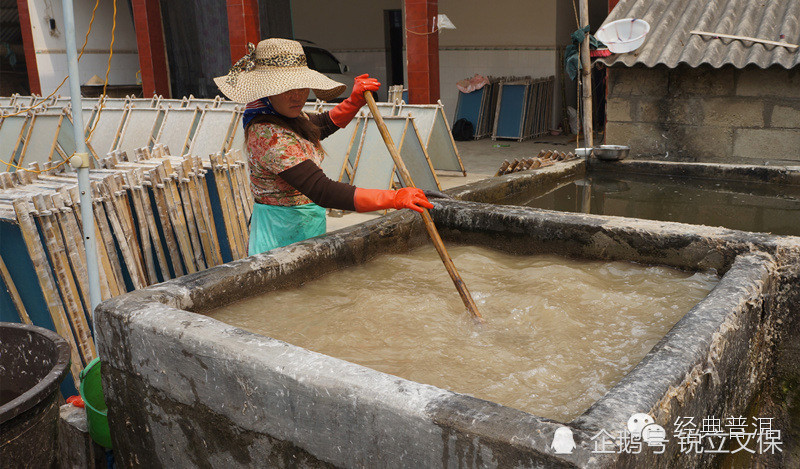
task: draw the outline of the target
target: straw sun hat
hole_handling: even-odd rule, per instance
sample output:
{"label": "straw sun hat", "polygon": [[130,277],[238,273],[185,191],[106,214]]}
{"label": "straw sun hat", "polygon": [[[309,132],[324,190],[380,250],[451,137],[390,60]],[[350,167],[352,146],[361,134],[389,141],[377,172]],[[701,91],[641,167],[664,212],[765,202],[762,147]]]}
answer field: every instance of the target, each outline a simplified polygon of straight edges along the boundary
{"label": "straw sun hat", "polygon": [[265,97],[279,94],[294,89],[311,88],[319,99],[327,101],[337,97],[346,89],[345,85],[330,79],[324,75],[308,68],[306,57],[299,42],[285,39],[271,38],[259,42],[257,46],[248,43],[248,53],[234,64],[227,75],[214,78],[216,84],[226,97],[235,102],[246,103]]}

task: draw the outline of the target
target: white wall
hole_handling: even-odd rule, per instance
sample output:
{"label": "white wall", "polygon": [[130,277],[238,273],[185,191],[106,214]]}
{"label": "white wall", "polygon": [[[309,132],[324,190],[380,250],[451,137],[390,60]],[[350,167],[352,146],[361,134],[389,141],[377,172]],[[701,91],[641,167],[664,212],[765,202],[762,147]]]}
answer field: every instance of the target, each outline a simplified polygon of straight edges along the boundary
{"label": "white wall", "polygon": [[519,49],[507,48],[471,50],[440,48],[440,98],[445,107],[448,120],[452,125],[458,98],[458,90],[455,84],[460,80],[471,77],[475,74],[486,76],[525,76],[540,77],[554,75],[555,71],[554,48],[523,48]]}
{"label": "white wall", "polygon": [[[291,0],[294,37],[315,42],[319,46],[330,50],[355,76],[367,73],[386,84],[386,53],[384,31],[384,10],[398,10],[403,8],[403,0],[332,0],[323,2],[316,0]],[[378,93],[379,99],[386,99],[386,86]]]}
{"label": "white wall", "polygon": [[[28,0],[36,59],[43,96],[54,91],[68,73],[65,42],[65,29],[61,0]],[[126,1],[118,1],[117,6],[114,48],[109,77],[109,84],[118,85],[136,84],[136,73],[139,69],[139,64],[136,37],[130,12]],[[105,76],[111,36],[113,9],[112,1],[100,1],[91,32],[84,54],[79,63],[80,76],[79,80],[82,85],[93,76],[98,75],[102,80]],[[76,32],[76,42],[79,54],[84,41],[95,2],[91,0],[73,0]],[[69,81],[57,92],[62,96],[69,96]],[[49,23],[50,18],[55,19],[56,27],[52,32]]]}
{"label": "white wall", "polygon": [[[439,31],[440,95],[451,124],[455,110],[458,93],[455,82],[476,74],[498,76],[515,75],[548,76],[556,74],[557,60],[556,44],[565,44],[569,37],[559,41],[556,35],[557,4],[551,0],[500,0],[493,2],[482,0],[439,0],[439,13],[446,14],[456,26],[455,30]],[[356,74],[369,73],[385,83],[386,79],[383,9],[404,9],[403,0],[344,0],[321,2],[314,0],[292,0],[292,18],[295,37],[313,41],[330,50]],[[561,109],[554,108],[554,121]],[[556,95],[560,96],[560,87],[557,82]]]}
{"label": "white wall", "polygon": [[555,27],[556,2],[549,0],[500,0],[489,2],[482,0],[440,0],[438,5],[439,13],[446,14],[456,26],[456,30],[443,30],[439,36],[439,42],[441,47],[464,46],[552,46],[555,42]]}
{"label": "white wall", "polygon": [[359,49],[384,49],[384,9],[403,9],[403,0],[291,0],[294,38],[310,40],[330,50]]}
{"label": "white wall", "polygon": [[439,0],[439,13],[446,14],[457,28],[453,30],[447,29],[439,31],[440,61],[440,95],[449,119],[452,124],[458,97],[456,82],[475,74],[497,76],[525,76],[540,77],[554,75],[556,63],[556,2],[543,0],[506,0],[491,2],[476,0]]}

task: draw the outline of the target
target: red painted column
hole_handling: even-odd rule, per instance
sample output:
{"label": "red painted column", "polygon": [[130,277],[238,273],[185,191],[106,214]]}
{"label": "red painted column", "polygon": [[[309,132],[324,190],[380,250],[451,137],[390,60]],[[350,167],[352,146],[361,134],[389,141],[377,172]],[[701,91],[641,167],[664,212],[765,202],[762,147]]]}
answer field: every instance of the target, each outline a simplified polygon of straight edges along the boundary
{"label": "red painted column", "polygon": [[609,0],[608,3],[608,8],[609,14],[617,4],[620,1],[618,0]]}
{"label": "red painted column", "polygon": [[132,0],[132,4],[142,80],[143,96],[148,97],[156,94],[171,98],[168,66],[164,38],[160,5],[158,0]]}
{"label": "red painted column", "polygon": [[436,103],[440,96],[439,71],[439,54],[438,31],[431,33],[435,18],[438,14],[438,0],[405,0],[405,16],[408,86],[409,100],[411,104],[427,104]]}
{"label": "red painted column", "polygon": [[258,4],[258,0],[227,0],[226,4],[227,9],[231,56],[232,63],[234,63],[247,53],[247,43],[257,44],[260,40],[260,28]]}
{"label": "red painted column", "polygon": [[23,47],[30,91],[31,93],[41,95],[41,85],[38,73],[38,66],[36,60],[36,56],[32,33],[32,28],[27,0],[17,0],[17,4],[22,37],[23,43]]}

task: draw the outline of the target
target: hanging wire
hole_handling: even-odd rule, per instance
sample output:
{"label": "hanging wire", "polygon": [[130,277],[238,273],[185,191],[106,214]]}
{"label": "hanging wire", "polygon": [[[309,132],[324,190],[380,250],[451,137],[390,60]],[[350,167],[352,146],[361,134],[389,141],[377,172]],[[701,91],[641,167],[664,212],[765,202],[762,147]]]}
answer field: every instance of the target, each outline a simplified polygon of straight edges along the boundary
{"label": "hanging wire", "polygon": [[421,35],[429,35],[437,33],[439,30],[439,28],[437,28],[433,31],[429,32],[419,32],[413,31],[407,28],[406,27],[406,31],[412,34]]}
{"label": "hanging wire", "polygon": [[[581,149],[580,142],[580,130],[583,126],[583,120],[581,117],[581,112],[582,108],[581,104],[582,98],[582,72],[577,80],[577,92],[576,101],[578,125],[578,132],[576,132],[576,147]],[[572,0],[573,11],[574,11],[576,21],[577,29],[581,29],[581,25],[575,0]],[[583,129],[584,133],[584,142],[586,142],[586,129]],[[580,47],[578,51],[580,55]]]}
{"label": "hanging wire", "polygon": [[[438,33],[441,28],[438,27],[438,22],[436,17],[434,17],[433,23],[433,30],[429,32],[422,32],[412,31],[411,29],[405,28],[404,28],[406,32],[417,35],[429,35],[433,34]],[[427,27],[427,16],[426,18],[426,29]]]}
{"label": "hanging wire", "polygon": [[[108,81],[111,65],[111,59],[113,55],[113,46],[115,38],[116,19],[117,9],[116,0],[113,1],[113,10],[111,40],[109,48],[109,55],[103,88],[103,92],[100,101],[101,105],[95,118],[95,122],[89,133],[88,137],[84,137],[87,145],[97,124],[99,116],[103,109]],[[59,91],[69,77],[68,74],[53,92],[42,101],[26,109],[3,117],[8,117],[15,116],[30,111],[44,103]],[[87,45],[89,36],[91,32],[97,9],[99,5],[99,0],[96,0],[83,46],[78,57],[78,62],[82,56]],[[18,170],[39,174],[45,170],[36,170],[25,168],[10,162],[0,159],[0,163],[4,164],[8,167],[12,167]],[[54,167],[48,168],[47,172],[59,168],[69,162],[69,158],[62,158],[62,161]],[[97,161],[96,157],[92,154],[93,159]]]}
{"label": "hanging wire", "polygon": [[579,16],[577,11],[577,7],[575,3],[575,0],[573,0],[572,3],[573,9],[575,14],[576,24],[578,28],[579,30],[581,26],[580,23]]}
{"label": "hanging wire", "polygon": [[[26,109],[21,110],[15,113],[6,115],[5,118],[22,114],[32,110],[45,103],[49,99],[55,95],[65,83],[69,76],[67,74],[58,86],[51,94],[44,98],[39,102]],[[99,0],[97,0],[93,10],[89,25],[81,51],[78,57],[78,61],[80,60],[88,43],[88,39],[92,29],[92,25],[95,18],[95,13],[99,5]]]}
{"label": "hanging wire", "polygon": [[109,48],[109,54],[102,95],[103,98],[100,101],[100,106],[98,110],[97,116],[95,116],[94,122],[87,138],[85,136],[87,143],[90,140],[96,127],[99,122],[99,118],[105,106],[106,92],[111,66],[111,62],[113,54],[113,47],[115,39],[116,18],[117,12],[117,4],[115,0],[113,2],[113,10],[112,25],[111,40]]}

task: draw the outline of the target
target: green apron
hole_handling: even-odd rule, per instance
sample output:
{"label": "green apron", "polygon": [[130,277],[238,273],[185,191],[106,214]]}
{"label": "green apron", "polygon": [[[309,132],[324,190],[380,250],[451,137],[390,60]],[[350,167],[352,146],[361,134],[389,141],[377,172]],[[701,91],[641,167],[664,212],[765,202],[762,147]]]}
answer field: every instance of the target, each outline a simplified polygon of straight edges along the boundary
{"label": "green apron", "polygon": [[326,209],[313,203],[294,206],[280,206],[255,203],[251,217],[248,255],[258,254],[275,248],[284,246],[316,236],[326,233]]}

